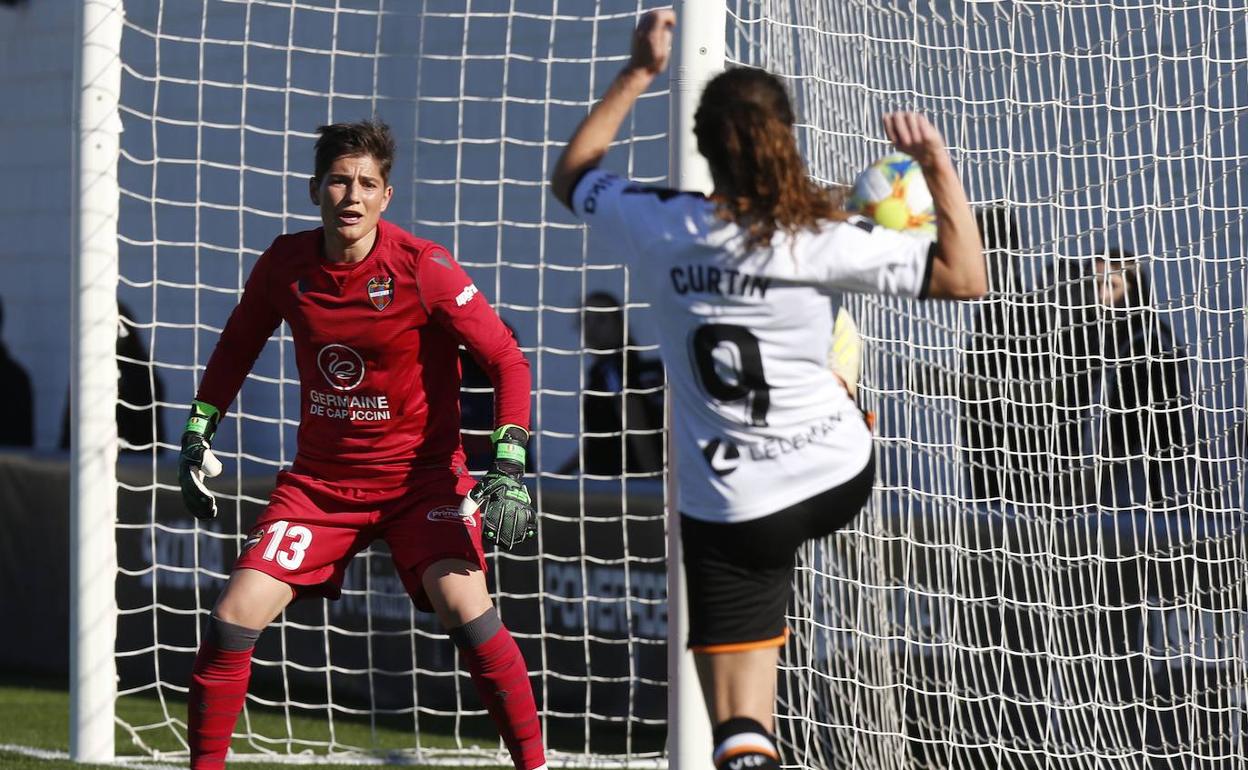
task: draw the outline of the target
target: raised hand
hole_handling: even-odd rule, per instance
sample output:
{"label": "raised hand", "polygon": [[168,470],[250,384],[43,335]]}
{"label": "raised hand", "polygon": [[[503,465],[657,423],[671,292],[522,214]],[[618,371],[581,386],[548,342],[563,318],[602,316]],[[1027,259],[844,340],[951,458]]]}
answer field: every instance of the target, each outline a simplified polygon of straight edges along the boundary
{"label": "raised hand", "polygon": [[883,125],[886,134],[898,150],[911,156],[923,169],[930,169],[949,159],[943,136],[923,115],[911,112],[886,113],[883,117]]}
{"label": "raised hand", "polygon": [[650,11],[644,14],[638,24],[632,36],[630,66],[643,70],[652,75],[660,74],[668,65],[672,44],[672,32],[676,23],[676,14],[670,9]]}

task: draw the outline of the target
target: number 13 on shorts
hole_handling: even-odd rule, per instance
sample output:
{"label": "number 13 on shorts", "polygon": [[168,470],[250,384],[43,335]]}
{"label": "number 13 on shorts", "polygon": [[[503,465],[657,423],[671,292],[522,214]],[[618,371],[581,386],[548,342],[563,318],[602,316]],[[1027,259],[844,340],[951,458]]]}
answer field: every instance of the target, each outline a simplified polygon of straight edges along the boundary
{"label": "number 13 on shorts", "polygon": [[265,561],[274,562],[286,570],[297,570],[304,560],[307,549],[312,544],[313,533],[308,527],[296,524],[292,526],[286,521],[280,520],[268,524],[265,531],[260,536],[256,546],[264,544],[267,537],[267,544],[261,557]]}

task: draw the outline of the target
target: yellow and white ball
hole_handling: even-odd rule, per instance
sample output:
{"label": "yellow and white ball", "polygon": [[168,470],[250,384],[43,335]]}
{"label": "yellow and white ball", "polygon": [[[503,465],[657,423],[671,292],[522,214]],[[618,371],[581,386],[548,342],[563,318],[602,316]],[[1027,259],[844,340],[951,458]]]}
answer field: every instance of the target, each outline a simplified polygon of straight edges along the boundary
{"label": "yellow and white ball", "polygon": [[906,153],[894,153],[878,160],[860,174],[856,180],[847,203],[848,210],[868,216],[881,226],[928,239],[936,239],[936,219],[931,196],[918,163]]}

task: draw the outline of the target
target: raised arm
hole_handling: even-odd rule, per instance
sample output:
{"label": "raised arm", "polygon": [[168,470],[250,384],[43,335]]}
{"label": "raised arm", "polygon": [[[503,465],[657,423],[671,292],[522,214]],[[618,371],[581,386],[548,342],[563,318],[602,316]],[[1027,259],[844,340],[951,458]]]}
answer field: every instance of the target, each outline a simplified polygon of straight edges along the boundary
{"label": "raised arm", "polygon": [[939,131],[924,117],[915,113],[898,112],[885,115],[883,121],[886,134],[898,149],[912,156],[919,164],[932,197],[937,220],[938,236],[927,295],[932,298],[970,299],[983,296],[988,291],[986,266],[980,235],[965,193]]}
{"label": "raised arm", "polygon": [[612,82],[603,98],[576,129],[558,160],[551,175],[551,188],[555,197],[569,207],[574,186],[584,173],[598,166],[638,97],[648,89],[654,78],[666,68],[670,54],[672,33],[677,18],[671,9],[646,12],[633,34],[630,61]]}

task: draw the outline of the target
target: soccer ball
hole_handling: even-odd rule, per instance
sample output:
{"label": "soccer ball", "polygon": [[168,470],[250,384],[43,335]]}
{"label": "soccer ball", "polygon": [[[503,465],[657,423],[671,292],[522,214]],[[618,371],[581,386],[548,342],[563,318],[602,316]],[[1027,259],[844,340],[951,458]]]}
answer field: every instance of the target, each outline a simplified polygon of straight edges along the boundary
{"label": "soccer ball", "polygon": [[875,162],[858,176],[846,205],[849,211],[868,216],[881,226],[920,237],[936,239],[936,219],[932,199],[919,166],[913,158],[903,153],[894,153]]}

